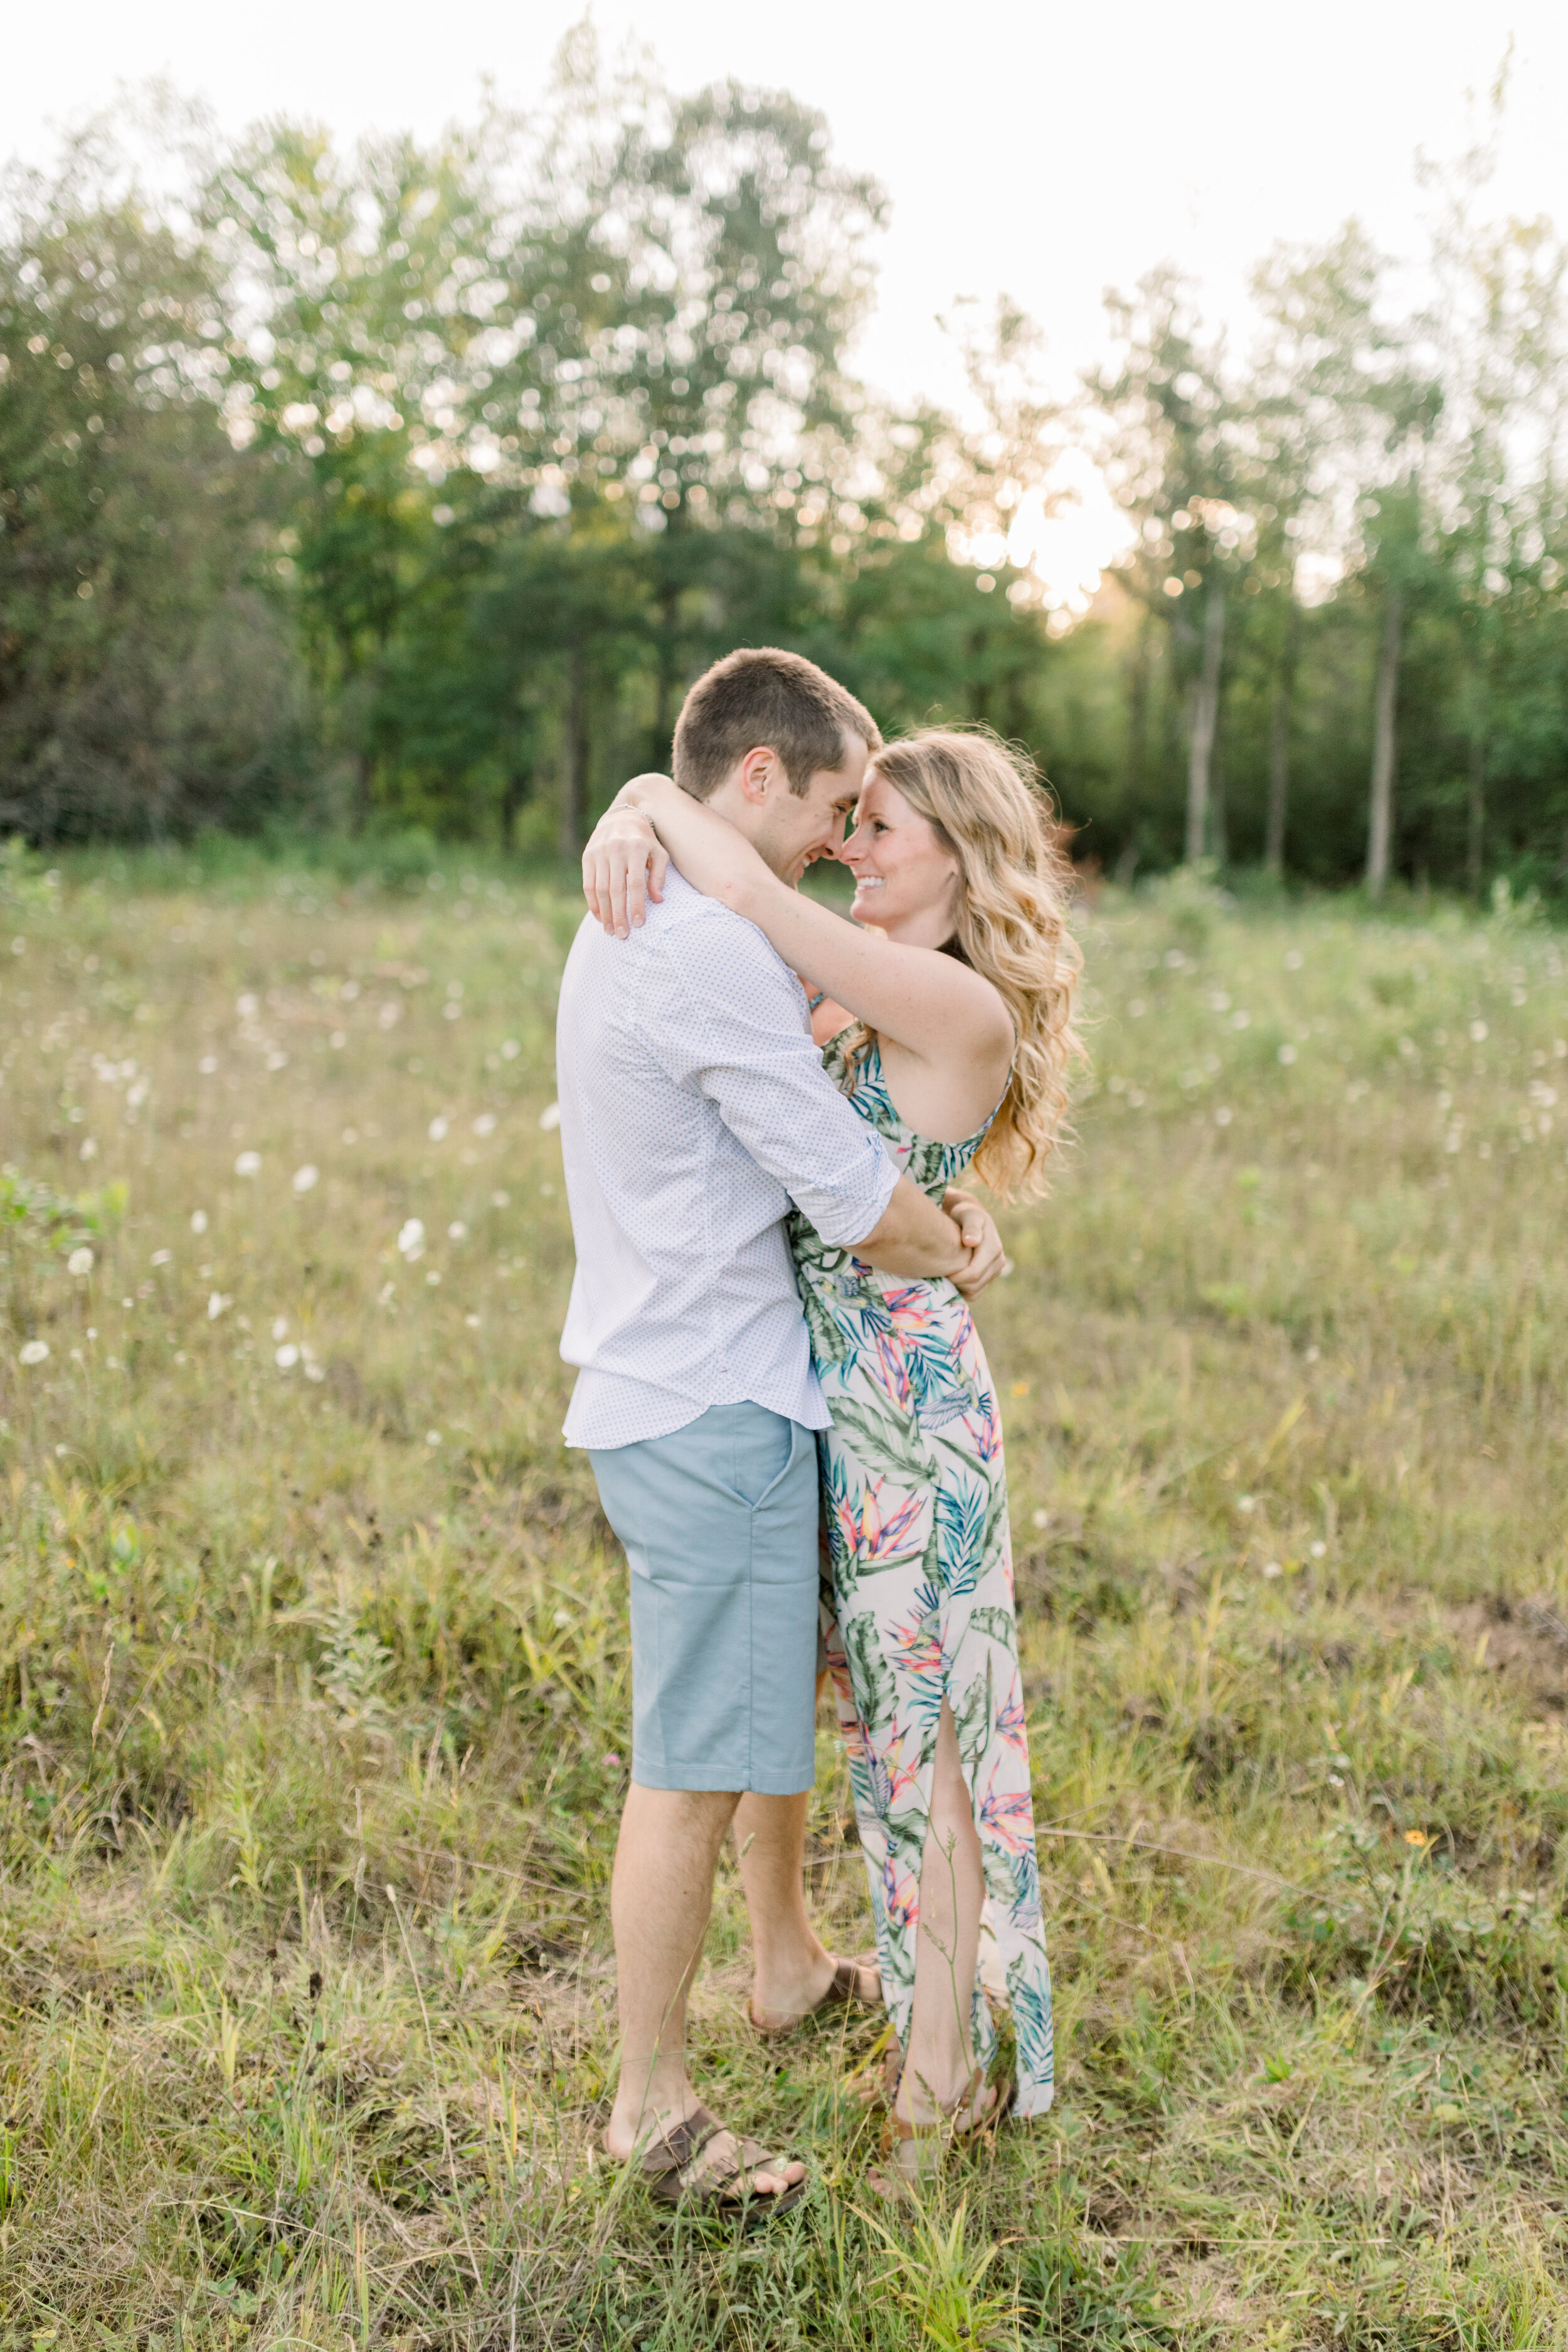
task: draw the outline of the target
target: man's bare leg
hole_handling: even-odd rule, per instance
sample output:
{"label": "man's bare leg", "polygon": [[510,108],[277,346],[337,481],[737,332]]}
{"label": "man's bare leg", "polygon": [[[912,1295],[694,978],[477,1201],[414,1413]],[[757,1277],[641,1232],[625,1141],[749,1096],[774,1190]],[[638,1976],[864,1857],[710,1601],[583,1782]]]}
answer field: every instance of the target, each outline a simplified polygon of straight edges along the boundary
{"label": "man's bare leg", "polygon": [[[651,1790],[633,1782],[624,1810],[612,1881],[611,1911],[616,1954],[621,2051],[619,2083],[605,2140],[612,2156],[630,2158],[639,2139],[658,2136],[688,2116],[700,2103],[685,2069],[686,1996],[701,1952],[711,1904],[712,1882],[719,1852],[738,1802],[735,1793]],[[804,2178],[804,2167],[796,2162],[752,2178],[754,2190],[770,2194]]]}
{"label": "man's bare leg", "polygon": [[812,1927],[805,1904],[803,1848],[811,1792],[787,1796],[742,1795],[735,1812],[733,1826],[742,1884],[751,1920],[754,1964],[752,2015],[763,2024],[782,2023],[812,2009],[832,1981],[835,1962]]}

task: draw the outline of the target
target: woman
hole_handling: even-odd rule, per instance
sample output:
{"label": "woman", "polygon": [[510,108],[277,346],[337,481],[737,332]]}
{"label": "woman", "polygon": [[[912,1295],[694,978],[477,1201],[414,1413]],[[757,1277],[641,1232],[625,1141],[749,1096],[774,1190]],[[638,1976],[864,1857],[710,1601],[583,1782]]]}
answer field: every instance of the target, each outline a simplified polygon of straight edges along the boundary
{"label": "woman", "polygon": [[[816,1365],[833,1426],[820,1443],[834,1599],[829,1654],[870,1887],[884,1995],[902,2056],[890,2129],[899,2189],[940,2158],[944,2140],[985,2129],[1014,2102],[1023,2116],[1044,2114],[1053,2095],[1052,2037],[1015,1612],[1001,1430],[988,1368],[967,1307],[951,1284],[880,1276],[848,1252],[826,1247],[797,1212],[791,1235]],[[1021,762],[989,734],[931,730],[876,753],[841,856],[857,881],[851,923],[779,881],[733,827],[664,779],[639,778],[616,803],[639,811],[689,882],[752,920],[809,986],[826,1066],[911,1178],[939,1200],[969,1164],[1003,1197],[1038,1192],[1066,1103],[1079,953],[1064,925],[1068,879],[1043,804]],[[996,2037],[981,1981],[983,1939],[986,1974],[1013,2009],[1016,2081],[998,2089],[985,2080]],[[616,844],[591,842],[584,861],[591,905],[625,902],[624,824]]]}

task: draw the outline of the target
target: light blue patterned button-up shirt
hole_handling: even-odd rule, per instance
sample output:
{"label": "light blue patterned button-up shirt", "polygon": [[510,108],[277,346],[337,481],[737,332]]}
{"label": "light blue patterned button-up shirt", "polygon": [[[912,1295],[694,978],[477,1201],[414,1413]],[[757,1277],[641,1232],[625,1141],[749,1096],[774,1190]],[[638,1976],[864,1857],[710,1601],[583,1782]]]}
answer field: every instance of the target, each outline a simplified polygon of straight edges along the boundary
{"label": "light blue patterned button-up shirt", "polygon": [[799,983],[755,926],[693,889],[671,868],[663,900],[627,941],[609,939],[586,917],[567,961],[559,1003],[557,1045],[561,1133],[577,1264],[560,1352],[580,1370],[563,1430],[568,1444],[609,1449],[679,1429],[712,1405],[750,1400],[816,1430],[827,1423],[810,1354],[784,1221],[792,1200],[829,1244],[860,1242],[879,1221],[898,1180],[890,1157],[823,1072]]}

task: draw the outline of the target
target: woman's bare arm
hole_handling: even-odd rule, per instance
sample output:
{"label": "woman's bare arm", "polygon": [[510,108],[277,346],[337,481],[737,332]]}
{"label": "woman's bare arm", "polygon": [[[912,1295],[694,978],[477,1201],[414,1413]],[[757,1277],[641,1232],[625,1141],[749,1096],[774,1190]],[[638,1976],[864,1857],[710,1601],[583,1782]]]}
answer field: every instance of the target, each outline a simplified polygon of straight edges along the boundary
{"label": "woman's bare arm", "polygon": [[736,828],[662,777],[644,776],[623,789],[584,854],[584,886],[591,909],[620,934],[637,919],[628,903],[630,876],[648,873],[647,837],[626,819],[626,812],[639,811],[687,881],[754,922],[791,968],[810,972],[816,986],[919,1061],[962,1062],[999,1092],[1010,1066],[1014,1034],[1005,1007],[992,985],[965,965],[933,950],[901,946],[859,928],[780,881]]}

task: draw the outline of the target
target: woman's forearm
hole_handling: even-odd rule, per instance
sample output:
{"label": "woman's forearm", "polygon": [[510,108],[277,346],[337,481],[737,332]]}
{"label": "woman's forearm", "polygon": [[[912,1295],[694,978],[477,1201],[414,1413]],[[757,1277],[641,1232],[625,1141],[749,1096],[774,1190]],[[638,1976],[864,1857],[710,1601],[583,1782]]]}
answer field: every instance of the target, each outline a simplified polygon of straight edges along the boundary
{"label": "woman's forearm", "polygon": [[786,895],[755,848],[736,827],[684,792],[668,778],[646,775],[634,780],[617,798],[646,818],[686,879],[704,895],[714,897],[766,928],[759,908],[769,893]]}

